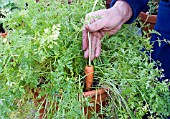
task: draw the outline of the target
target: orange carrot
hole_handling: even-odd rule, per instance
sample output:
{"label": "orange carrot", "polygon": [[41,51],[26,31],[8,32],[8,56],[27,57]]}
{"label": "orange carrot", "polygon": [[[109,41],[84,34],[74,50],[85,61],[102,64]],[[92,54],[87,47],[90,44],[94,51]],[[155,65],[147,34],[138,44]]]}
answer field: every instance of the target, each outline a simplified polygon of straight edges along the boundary
{"label": "orange carrot", "polygon": [[86,79],[85,83],[86,81],[86,91],[89,91],[91,87],[93,82],[94,72],[94,67],[92,66],[85,66],[85,71]]}

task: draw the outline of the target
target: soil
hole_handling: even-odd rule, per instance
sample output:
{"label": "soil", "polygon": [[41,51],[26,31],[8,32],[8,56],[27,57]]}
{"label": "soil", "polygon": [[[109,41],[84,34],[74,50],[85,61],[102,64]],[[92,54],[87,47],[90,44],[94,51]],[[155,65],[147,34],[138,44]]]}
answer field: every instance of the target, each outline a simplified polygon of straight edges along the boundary
{"label": "soil", "polygon": [[4,24],[0,23],[0,33],[5,33],[5,31],[3,27],[3,25]]}

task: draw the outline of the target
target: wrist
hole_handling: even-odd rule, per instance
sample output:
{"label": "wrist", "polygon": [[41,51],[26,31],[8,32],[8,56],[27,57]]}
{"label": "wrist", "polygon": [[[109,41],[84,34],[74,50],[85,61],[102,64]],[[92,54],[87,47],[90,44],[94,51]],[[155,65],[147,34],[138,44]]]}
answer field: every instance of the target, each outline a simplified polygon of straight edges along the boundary
{"label": "wrist", "polygon": [[132,14],[132,10],[129,4],[124,0],[117,0],[114,5],[110,10],[117,10],[118,11],[121,18],[122,18],[122,22],[124,23],[129,20],[132,16],[133,12]]}

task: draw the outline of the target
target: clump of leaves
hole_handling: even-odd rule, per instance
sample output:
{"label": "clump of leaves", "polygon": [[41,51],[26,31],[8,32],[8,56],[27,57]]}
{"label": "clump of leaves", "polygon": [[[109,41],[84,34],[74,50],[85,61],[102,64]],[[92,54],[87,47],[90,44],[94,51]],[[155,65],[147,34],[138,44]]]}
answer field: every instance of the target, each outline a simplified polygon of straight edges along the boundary
{"label": "clump of leaves", "polygon": [[[83,81],[84,73],[84,67],[87,62],[83,58],[81,47],[81,29],[83,25],[85,14],[91,11],[93,5],[93,1],[86,1],[82,2],[77,0],[68,6],[68,1],[39,1],[37,4],[35,1],[29,0],[20,1],[16,0],[15,3],[20,9],[13,10],[11,14],[5,18],[4,24],[8,31],[8,37],[0,40],[0,44],[1,48],[0,53],[0,74],[1,78],[0,83],[0,92],[1,94],[0,99],[4,108],[0,112],[3,118],[17,118],[30,116],[30,112],[34,112],[31,118],[38,117],[38,111],[36,114],[33,110],[40,110],[42,106],[40,103],[37,107],[33,106],[32,94],[29,89],[40,90],[40,95],[37,97],[40,98],[46,95],[47,105],[49,101],[51,106],[48,106],[48,110],[45,115],[48,115],[48,118],[69,118],[84,117],[82,109],[80,111],[81,103],[78,98],[78,94],[83,92],[83,87],[81,84]],[[58,105],[58,110],[56,110],[55,102],[60,102]],[[56,97],[56,94],[62,94],[62,96]],[[99,3],[98,8],[103,6]]]}
{"label": "clump of leaves", "polygon": [[5,29],[3,27],[3,23],[4,19],[7,15],[11,13],[12,10],[17,8],[15,5],[14,1],[12,0],[1,0],[0,3],[0,34],[1,32],[4,33],[5,31]]}
{"label": "clump of leaves", "polygon": [[133,25],[130,27],[126,26],[114,36],[108,39],[104,39],[103,46],[104,50],[101,57],[100,56],[101,60],[97,61],[96,62],[98,70],[104,74],[101,76],[101,84],[105,84],[104,87],[109,87],[111,95],[109,107],[105,108],[109,118],[141,118],[148,115],[148,118],[166,118],[169,114],[170,108],[170,101],[169,83],[163,82],[159,82],[158,80],[161,76],[161,72],[156,66],[161,64],[158,64],[150,58],[149,52],[151,52],[152,45],[150,45],[149,40],[136,35],[137,29]]}
{"label": "clump of leaves", "polygon": [[16,7],[13,0],[1,0],[0,3],[0,18],[3,17],[4,17],[10,12],[14,9],[16,8]]}
{"label": "clump of leaves", "polygon": [[143,12],[144,12],[151,15],[157,15],[158,9],[158,5],[160,0],[149,0],[148,4],[147,5],[144,9]]}

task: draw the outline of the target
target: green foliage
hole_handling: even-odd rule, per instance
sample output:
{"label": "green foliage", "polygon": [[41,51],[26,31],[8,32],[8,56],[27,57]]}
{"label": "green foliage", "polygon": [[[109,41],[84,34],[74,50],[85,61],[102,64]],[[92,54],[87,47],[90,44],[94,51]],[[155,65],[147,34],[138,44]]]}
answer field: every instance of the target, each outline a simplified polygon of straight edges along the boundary
{"label": "green foliage", "polygon": [[[1,45],[0,54],[0,62],[1,60],[0,69],[1,76],[0,83],[0,98],[3,103],[2,106],[7,105],[5,109],[4,107],[1,112],[2,118],[21,118],[25,117],[26,119],[30,111],[37,109],[41,109],[41,104],[35,108],[29,101],[33,101],[29,89],[37,89],[41,90],[39,98],[45,94],[48,95],[47,98],[51,104],[49,107],[47,112],[48,118],[55,118],[56,116],[59,118],[68,118],[83,117],[83,112],[80,108],[80,103],[78,99],[78,93],[82,94],[83,88],[81,84],[83,82],[84,72],[84,67],[86,64],[86,60],[84,60],[81,48],[81,31],[83,24],[85,15],[92,9],[93,5],[93,1],[84,1],[84,4],[80,1],[75,1],[72,5],[68,5],[67,2],[55,1],[43,1],[36,3],[31,0],[23,0],[25,1],[16,0],[15,3],[20,9],[13,10],[12,14],[8,15],[5,19],[4,26],[6,27],[8,34],[7,38],[0,40],[0,47]],[[59,106],[59,110],[55,110],[56,106],[52,105],[54,101],[60,102]],[[45,80],[44,84],[38,87],[38,86],[42,80]],[[57,98],[56,99],[56,94],[60,94],[62,91],[62,96]],[[37,117],[37,112],[33,116]],[[24,107],[25,107],[25,110],[21,111]],[[28,4],[26,7],[26,3]]]}
{"label": "green foliage", "polygon": [[17,8],[15,5],[14,1],[12,0],[1,0],[0,3],[0,32],[4,32],[3,23],[4,19],[7,15],[11,13],[11,11]]}
{"label": "green foliage", "polygon": [[[81,32],[84,21],[85,15],[91,11],[94,3],[94,1],[85,0],[83,1],[76,0],[68,6],[67,1],[54,1],[42,0],[38,3],[32,0],[15,0],[15,4],[21,9],[14,9],[11,14],[6,17],[4,24],[8,32],[8,35],[6,39],[0,38],[0,118],[37,118],[39,114],[34,110],[39,110],[43,107],[41,103],[36,106],[34,105],[33,94],[29,89],[39,90],[40,93],[38,97],[39,99],[45,95],[47,100],[46,105],[47,111],[45,114],[49,118],[58,118],[81,119],[85,118],[83,109],[79,108],[84,106],[84,102],[79,99],[81,94],[83,93],[84,67],[87,62],[83,57],[83,53],[81,49],[81,41],[82,37]],[[101,54],[100,58],[94,60],[95,72],[95,80],[99,84],[93,88],[106,87],[109,89],[110,98],[109,105],[104,109],[102,113],[111,118],[115,117],[124,118],[142,118],[143,115],[150,112],[153,117],[157,114],[160,116],[167,116],[169,111],[169,93],[167,84],[158,82],[157,79],[161,73],[158,69],[154,69],[154,62],[149,62],[149,58],[145,53],[153,47],[149,43],[149,39],[144,39],[136,35],[136,30],[133,25],[130,27],[128,26],[124,26],[121,31],[112,37],[107,37],[103,38],[102,54]],[[99,1],[95,10],[104,8],[103,1]],[[148,50],[141,52],[143,48]]]}
{"label": "green foliage", "polygon": [[161,0],[149,0],[148,4],[149,8],[149,12],[148,10],[149,14],[153,15],[151,14],[157,15],[158,7],[159,1]]}
{"label": "green foliage", "polygon": [[109,88],[111,93],[110,108],[106,108],[106,112],[110,118],[116,117],[124,119],[127,118],[142,118],[145,114],[149,113],[151,118],[156,118],[156,116],[160,118],[164,118],[168,116],[170,111],[170,96],[169,98],[170,93],[168,87],[170,85],[164,82],[163,83],[159,82],[157,78],[160,78],[161,73],[158,69],[153,67],[155,67],[155,62],[149,62],[153,60],[150,58],[148,52],[152,47],[149,43],[149,39],[144,39],[140,37],[135,34],[137,30],[136,30],[133,25],[131,27],[127,26],[125,27],[115,35],[108,39],[103,39],[103,48],[108,50],[104,50],[101,57],[100,56],[102,62],[97,62],[97,68],[101,70],[104,76],[101,77],[101,84],[105,84],[103,86]]}
{"label": "green foliage", "polygon": [[15,4],[13,0],[1,0],[0,3],[0,18],[4,17],[10,12],[14,9],[16,8]]}
{"label": "green foliage", "polygon": [[3,12],[8,12],[10,11],[14,8],[15,4],[14,6],[14,1],[12,0],[1,0],[0,3],[0,11],[1,15]]}

